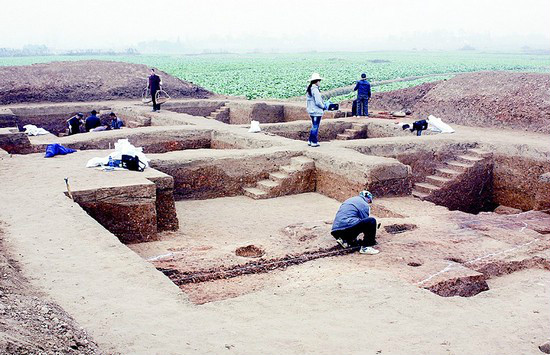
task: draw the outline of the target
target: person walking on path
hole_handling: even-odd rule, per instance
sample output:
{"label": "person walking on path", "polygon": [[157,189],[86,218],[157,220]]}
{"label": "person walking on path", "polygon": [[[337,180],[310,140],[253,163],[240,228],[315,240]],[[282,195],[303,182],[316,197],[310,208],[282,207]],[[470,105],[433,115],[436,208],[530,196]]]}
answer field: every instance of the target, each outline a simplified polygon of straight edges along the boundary
{"label": "person walking on path", "polygon": [[85,123],[85,128],[86,132],[90,132],[93,129],[101,125],[101,121],[100,120],[97,116],[97,112],[96,110],[92,110],[91,113],[91,115],[86,118]]}
{"label": "person walking on path", "polygon": [[150,75],[148,81],[148,87],[147,87],[150,91],[152,99],[153,107],[152,112],[160,111],[160,106],[161,105],[156,102],[156,96],[157,92],[162,89],[161,88],[162,82],[160,77],[156,74],[154,69],[152,67],[150,70]]}
{"label": "person walking on path", "polygon": [[310,116],[312,120],[312,126],[309,137],[308,141],[308,145],[312,147],[319,147],[318,138],[318,133],[321,120],[324,112],[327,108],[327,105],[324,103],[320,93],[319,84],[322,79],[318,73],[313,73],[309,80],[309,84],[306,91],[306,99],[307,111]]}
{"label": "person walking on path", "polygon": [[[365,190],[360,192],[358,196],[355,196],[348,199],[341,205],[335,217],[332,228],[331,234],[344,249],[359,244],[361,247],[359,252],[362,254],[374,255],[380,252],[372,246],[377,245],[376,240],[377,223],[376,219],[370,216],[370,205],[373,200],[372,194]],[[363,240],[359,243],[357,237],[363,232]]]}
{"label": "person walking on path", "polygon": [[361,80],[357,81],[355,86],[354,91],[357,91],[357,116],[368,116],[368,102],[371,96],[371,86],[369,82],[366,78],[366,74],[364,72],[361,76]]}

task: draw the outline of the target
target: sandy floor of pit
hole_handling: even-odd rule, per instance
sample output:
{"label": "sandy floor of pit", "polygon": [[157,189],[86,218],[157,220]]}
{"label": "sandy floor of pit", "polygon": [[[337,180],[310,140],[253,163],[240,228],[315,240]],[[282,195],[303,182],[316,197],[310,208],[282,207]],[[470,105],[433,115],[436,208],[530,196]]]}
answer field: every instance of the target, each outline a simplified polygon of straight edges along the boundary
{"label": "sandy floor of pit", "polygon": [[[224,281],[227,285],[234,283],[261,284],[257,290],[199,306],[150,264],[119,241],[63,194],[65,190],[64,178],[80,164],[76,160],[86,161],[93,152],[79,152],[63,159],[46,160],[39,154],[6,158],[0,173],[2,184],[2,200],[0,214],[8,248],[32,284],[61,306],[87,330],[105,351],[127,354],[175,354],[231,352],[237,354],[369,353],[396,354],[422,354],[431,353],[540,354],[537,346],[547,340],[550,333],[550,278],[544,270],[529,270],[489,280],[490,290],[469,298],[443,298],[399,278],[393,272],[369,267],[373,260],[356,254],[343,257],[322,259],[268,274],[247,276]],[[325,216],[317,219],[317,213],[305,212],[316,220],[333,217],[337,202],[326,200],[320,209]],[[263,227],[261,217],[256,215],[258,234]],[[256,237],[247,234],[238,241],[244,243]],[[419,222],[430,224],[431,214]],[[273,199],[271,203],[276,205],[283,200]],[[185,208],[180,218],[185,219]]]}
{"label": "sandy floor of pit", "polygon": [[[256,200],[243,196],[230,197],[207,200],[176,201],[176,207],[180,224],[180,230],[173,232],[166,232],[161,235],[161,240],[152,242],[129,245],[130,248],[146,259],[161,259],[180,254],[200,253],[209,258],[226,256],[235,261],[251,260],[249,258],[237,257],[234,251],[239,247],[252,244],[262,248],[266,252],[265,257],[281,256],[290,252],[291,236],[285,237],[285,227],[297,224],[314,225],[323,224],[330,225],[340,203],[335,200],[316,193],[293,195],[272,199]],[[328,234],[321,245],[325,246],[334,245],[334,239]]]}

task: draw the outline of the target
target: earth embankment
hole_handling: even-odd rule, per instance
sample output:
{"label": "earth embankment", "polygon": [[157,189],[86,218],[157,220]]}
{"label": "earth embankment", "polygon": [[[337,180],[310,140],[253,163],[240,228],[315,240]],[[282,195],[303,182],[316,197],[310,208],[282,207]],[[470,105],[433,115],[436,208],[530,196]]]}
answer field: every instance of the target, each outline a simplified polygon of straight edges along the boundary
{"label": "earth embankment", "polygon": [[[25,66],[8,66],[0,67],[0,104],[10,104],[40,102],[66,102],[135,99],[140,99],[144,89],[147,85],[147,79],[149,75],[149,68],[145,65],[108,61],[90,60],[88,61],[62,62],[55,62],[44,64],[36,64]],[[167,74],[161,71],[156,71],[163,81],[163,87],[172,98],[207,98],[214,95],[205,89]]]}
{"label": "earth embankment", "polygon": [[418,118],[425,118],[430,114],[440,117],[447,122],[463,125],[485,127],[506,128],[543,133],[550,133],[550,74],[542,73],[487,72],[478,72],[458,75],[450,80],[423,84],[415,87],[389,92],[375,93],[371,99],[370,106],[374,109],[392,110],[411,109]]}

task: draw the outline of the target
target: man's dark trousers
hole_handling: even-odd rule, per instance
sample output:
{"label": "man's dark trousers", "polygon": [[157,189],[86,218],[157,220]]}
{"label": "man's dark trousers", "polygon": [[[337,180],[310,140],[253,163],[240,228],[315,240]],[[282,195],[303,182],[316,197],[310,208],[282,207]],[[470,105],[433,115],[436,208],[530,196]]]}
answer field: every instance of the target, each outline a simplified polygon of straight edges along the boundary
{"label": "man's dark trousers", "polygon": [[156,101],[156,92],[157,94],[158,90],[151,90],[152,101],[153,105],[153,110],[155,111],[160,110],[160,104],[157,104]]}
{"label": "man's dark trousers", "polygon": [[376,219],[372,217],[367,217],[354,226],[343,230],[333,231],[331,233],[336,239],[340,238],[344,241],[348,243],[354,244],[359,234],[363,233],[364,237],[361,246],[372,246],[376,244]]}
{"label": "man's dark trousers", "polygon": [[368,96],[358,96],[357,101],[357,116],[368,116],[368,103],[369,99]]}

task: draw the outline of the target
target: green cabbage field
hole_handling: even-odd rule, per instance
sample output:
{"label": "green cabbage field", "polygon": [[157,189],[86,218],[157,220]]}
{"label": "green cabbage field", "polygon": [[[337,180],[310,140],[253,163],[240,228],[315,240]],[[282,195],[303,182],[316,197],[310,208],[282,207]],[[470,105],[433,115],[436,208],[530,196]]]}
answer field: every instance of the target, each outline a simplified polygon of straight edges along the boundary
{"label": "green cabbage field", "polygon": [[227,95],[244,96],[249,99],[260,98],[286,98],[304,95],[307,80],[312,72],[319,72],[324,79],[322,83],[322,90],[326,90],[351,85],[364,71],[371,81],[377,81],[416,76],[436,74],[444,74],[444,76],[420,79],[413,81],[394,83],[376,87],[375,91],[384,91],[417,85],[422,82],[437,80],[448,77],[453,73],[487,70],[500,70],[550,72],[550,64],[547,56],[541,55],[488,53],[470,52],[369,52],[367,53],[311,53],[289,54],[236,54],[157,56],[153,55],[121,56],[72,57],[62,56],[7,58],[0,58],[0,65],[22,65],[54,61],[96,59],[121,61],[144,64],[157,68],[182,79],[192,82],[214,92]]}

